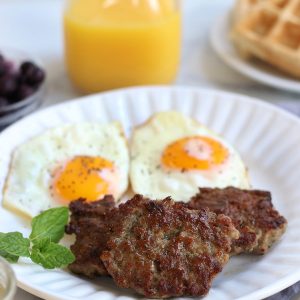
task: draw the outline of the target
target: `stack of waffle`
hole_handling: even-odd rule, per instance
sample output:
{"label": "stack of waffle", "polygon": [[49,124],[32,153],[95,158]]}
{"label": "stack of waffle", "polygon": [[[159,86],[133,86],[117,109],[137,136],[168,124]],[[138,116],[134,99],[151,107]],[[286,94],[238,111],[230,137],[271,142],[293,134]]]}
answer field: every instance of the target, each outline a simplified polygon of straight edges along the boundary
{"label": "stack of waffle", "polygon": [[234,10],[234,17],[232,33],[232,38],[240,53],[245,57],[256,57],[293,76],[300,78],[300,0],[238,0]]}

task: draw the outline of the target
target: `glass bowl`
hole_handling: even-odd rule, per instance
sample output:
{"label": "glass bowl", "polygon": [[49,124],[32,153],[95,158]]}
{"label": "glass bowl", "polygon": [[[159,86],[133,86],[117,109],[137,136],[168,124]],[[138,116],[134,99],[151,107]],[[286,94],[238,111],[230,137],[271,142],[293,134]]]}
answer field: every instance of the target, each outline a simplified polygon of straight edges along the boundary
{"label": "glass bowl", "polygon": [[33,103],[15,111],[8,114],[6,114],[2,116],[0,116],[0,131],[4,129],[11,124],[24,117],[37,109],[41,106],[42,102],[33,102]]}
{"label": "glass bowl", "polygon": [[[23,99],[19,101],[0,108],[0,130],[4,128],[12,123],[16,121],[20,118],[30,113],[41,105],[43,100],[45,96],[45,80],[34,93],[28,97]],[[22,51],[10,48],[0,46],[0,52],[7,60],[11,61],[18,67],[22,62],[27,61],[31,61],[40,67],[44,70],[43,66],[39,59],[28,54]]]}
{"label": "glass bowl", "polygon": [[9,264],[4,259],[0,257],[0,299],[5,300],[13,300],[16,290],[16,281],[15,276]]}

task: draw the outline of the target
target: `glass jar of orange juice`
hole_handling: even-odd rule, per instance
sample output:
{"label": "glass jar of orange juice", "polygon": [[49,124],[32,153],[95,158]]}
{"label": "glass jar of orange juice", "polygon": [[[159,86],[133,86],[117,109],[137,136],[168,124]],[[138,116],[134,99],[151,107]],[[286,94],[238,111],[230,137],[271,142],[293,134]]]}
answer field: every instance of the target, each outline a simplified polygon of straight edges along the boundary
{"label": "glass jar of orange juice", "polygon": [[179,5],[179,1],[173,0],[69,0],[64,16],[65,50],[66,65],[70,77],[75,86],[82,91],[87,93],[133,85],[162,84],[169,83],[175,79],[180,57],[181,25],[181,17]]}

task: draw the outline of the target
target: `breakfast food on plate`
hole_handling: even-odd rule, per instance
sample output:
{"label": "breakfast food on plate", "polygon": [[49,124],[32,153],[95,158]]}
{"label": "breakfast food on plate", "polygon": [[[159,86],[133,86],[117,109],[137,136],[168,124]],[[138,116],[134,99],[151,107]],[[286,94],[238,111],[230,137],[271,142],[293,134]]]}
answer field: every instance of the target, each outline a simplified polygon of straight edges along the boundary
{"label": "breakfast food on plate", "polygon": [[253,11],[257,4],[267,0],[236,0],[233,12],[233,24],[235,24],[244,19],[249,13]]}
{"label": "breakfast food on plate", "polygon": [[[246,16],[252,12],[254,7],[260,2],[264,1],[266,0],[236,0],[233,11],[232,12],[232,25],[233,27],[246,17]],[[251,53],[248,52],[247,47],[244,48],[241,44],[237,44],[237,49],[239,53],[243,58],[247,59],[251,58]]]}
{"label": "breakfast food on plate", "polygon": [[153,199],[161,199],[170,196],[177,201],[188,201],[198,191],[198,187],[220,187],[233,186],[243,188],[249,188],[249,184],[247,172],[243,162],[234,148],[227,142],[205,127],[194,120],[184,116],[178,112],[169,112],[156,113],[144,124],[136,128],[133,133],[131,144],[131,155],[130,178],[133,191],[138,194],[142,194]]}
{"label": "breakfast food on plate", "polygon": [[30,234],[28,237],[24,237],[22,233],[17,231],[4,233],[0,231],[0,256],[1,256],[11,263],[17,263],[21,257],[29,258],[36,264],[40,265],[46,269],[50,269],[66,267],[74,261],[75,257],[71,250],[58,243],[64,235],[65,226],[67,225],[69,217],[69,212],[67,207],[57,207],[44,211],[33,218],[31,224],[32,229]]}
{"label": "breakfast food on plate", "polygon": [[0,109],[10,104],[18,102],[25,98],[30,96],[38,89],[43,82],[45,78],[45,73],[42,69],[32,62],[28,61],[24,61],[19,67],[15,66],[14,62],[7,60],[4,56],[0,54]]}
{"label": "breakfast food on plate", "polygon": [[82,199],[70,203],[69,207],[71,214],[71,219],[69,224],[66,228],[66,233],[70,234],[74,233],[76,236],[76,242],[71,247],[71,251],[75,254],[76,259],[73,263],[69,265],[69,269],[73,272],[78,274],[82,274],[89,277],[93,277],[97,275],[106,275],[108,274],[105,267],[100,259],[100,255],[105,248],[107,241],[110,236],[110,224],[114,219],[113,215],[108,217],[108,212],[116,205],[112,196],[105,196],[102,200],[91,202],[87,202]]}
{"label": "breakfast food on plate", "polygon": [[[247,171],[242,160],[232,146],[201,124],[177,112],[162,112],[156,114],[147,122],[134,130],[131,147],[131,164],[129,173],[129,155],[126,140],[121,126],[118,122],[104,125],[96,123],[82,123],[65,125],[52,129],[15,148],[3,192],[3,205],[31,217],[45,212],[32,220],[32,232],[28,240],[23,238],[21,233],[0,233],[1,247],[4,238],[10,242],[11,234],[26,243],[28,250],[24,255],[46,268],[62,267],[68,264],[71,272],[89,277],[110,275],[118,287],[130,288],[147,297],[154,298],[164,298],[180,296],[202,296],[207,294],[216,275],[221,272],[231,255],[242,253],[264,254],[284,233],[288,221],[272,206],[271,193],[264,191],[250,190]],[[70,250],[57,243],[63,235],[63,229],[68,220],[68,211],[66,207],[47,210],[49,207],[68,206],[72,216],[65,230],[66,234],[75,234],[76,239]],[[125,203],[117,203],[128,188],[128,172],[131,180],[133,192],[139,193]],[[14,261],[19,260],[14,252],[4,252],[0,249],[1,253]],[[51,230],[51,223],[55,218],[56,223]],[[48,257],[40,256],[41,251]]]}
{"label": "breakfast food on plate", "polygon": [[131,288],[147,297],[156,298],[165,298],[175,296],[199,296],[207,294],[214,278],[228,261],[232,240],[237,239],[239,234],[228,217],[221,214],[217,215],[207,209],[192,210],[188,208],[186,204],[174,202],[171,198],[160,201],[152,201],[140,195],[136,195],[124,204],[120,204],[119,208],[112,210],[112,214],[118,215],[118,222],[114,222],[112,233],[107,244],[107,250],[102,252],[101,258],[108,272],[113,278],[117,285],[124,288]]}
{"label": "breakfast food on plate", "polygon": [[[247,56],[254,56],[295,77],[300,77],[300,61],[299,57],[300,35],[300,22],[299,18],[300,12],[298,0],[258,0],[254,1],[246,0],[240,0],[236,8],[234,25],[231,34],[233,42],[242,53],[247,53]],[[242,16],[237,17],[238,13]]]}
{"label": "breakfast food on plate", "polygon": [[32,139],[16,148],[14,152],[4,189],[3,202],[4,206],[31,217],[48,208],[61,205],[68,205],[70,201],[83,197],[89,201],[99,200],[108,194],[112,194],[117,201],[127,189],[128,185],[129,158],[127,145],[120,123],[112,123],[104,125],[96,123],[79,123],[66,125],[51,129],[39,136]]}
{"label": "breakfast food on plate", "polygon": [[187,204],[175,202],[170,199],[152,201],[140,195],[136,195],[131,199],[118,207],[114,207],[114,199],[109,195],[102,200],[90,203],[81,199],[70,203],[71,220],[66,229],[67,234],[75,233],[76,241],[71,249],[77,259],[69,267],[72,272],[90,277],[98,275],[110,275],[119,287],[131,288],[148,297],[161,298],[186,295],[193,296],[203,295],[207,293],[213,279],[222,269],[224,265],[228,261],[232,242],[240,236],[229,217],[211,212],[207,209],[190,209]]}
{"label": "breakfast food on plate", "polygon": [[234,241],[232,247],[232,253],[237,254],[243,252],[261,254],[266,253],[271,246],[280,238],[285,231],[287,223],[286,219],[273,207],[270,192],[255,190],[242,190],[231,187],[223,189],[200,188],[199,193],[192,198],[189,204],[190,208],[197,209],[207,207],[218,214],[223,214],[229,216],[240,233],[240,238]]}
{"label": "breakfast food on plate", "polygon": [[72,272],[90,277],[101,275],[110,275],[119,287],[132,289],[139,293],[151,298],[165,298],[179,296],[202,296],[208,293],[213,279],[222,269],[232,254],[247,253],[265,254],[270,247],[279,239],[286,229],[287,221],[274,208],[271,201],[271,196],[269,192],[256,190],[242,190],[237,188],[229,187],[224,189],[212,188],[201,188],[199,193],[193,197],[189,203],[173,201],[170,197],[163,200],[151,200],[141,195],[136,195],[130,200],[116,207],[113,197],[107,196],[102,200],[90,203],[81,199],[70,203],[71,219],[65,231],[69,234],[76,233],[76,243],[70,247],[77,260],[68,266]]}

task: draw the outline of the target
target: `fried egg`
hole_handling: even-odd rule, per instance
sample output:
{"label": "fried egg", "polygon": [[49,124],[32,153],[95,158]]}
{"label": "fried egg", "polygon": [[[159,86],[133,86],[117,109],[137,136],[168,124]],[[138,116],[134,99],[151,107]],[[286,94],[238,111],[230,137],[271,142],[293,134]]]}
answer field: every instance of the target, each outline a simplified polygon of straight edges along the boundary
{"label": "fried egg", "polygon": [[119,123],[114,123],[103,125],[96,123],[80,123],[78,124],[67,125],[48,130],[43,134],[21,145],[14,151],[9,172],[4,189],[3,202],[4,206],[32,217],[46,209],[61,205],[68,205],[71,201],[82,198],[92,201],[98,200],[109,194],[114,196],[117,201],[128,188],[129,158],[127,143],[123,133],[123,129]]}
{"label": "fried egg", "polygon": [[135,193],[142,194],[153,199],[161,199],[169,196],[178,201],[189,201],[191,196],[198,192],[198,187],[217,187],[221,188],[231,186],[242,188],[249,188],[249,182],[245,165],[236,150],[227,142],[207,128],[194,120],[184,116],[177,112],[162,112],[156,114],[144,124],[136,128],[133,133],[131,147],[131,158],[130,177],[132,188]]}

